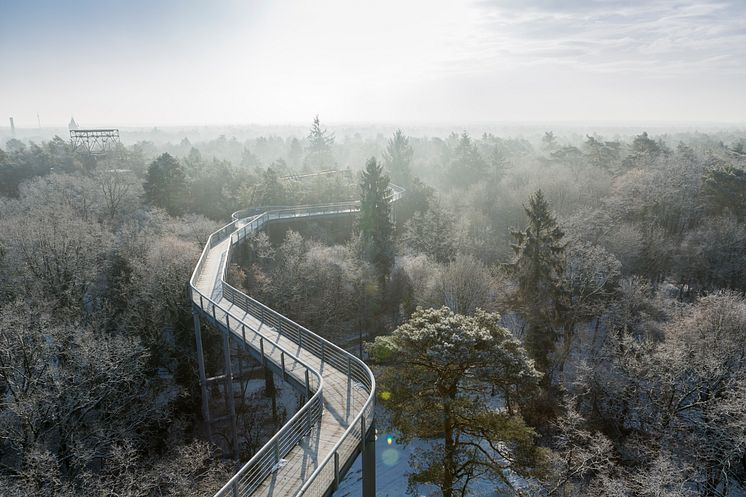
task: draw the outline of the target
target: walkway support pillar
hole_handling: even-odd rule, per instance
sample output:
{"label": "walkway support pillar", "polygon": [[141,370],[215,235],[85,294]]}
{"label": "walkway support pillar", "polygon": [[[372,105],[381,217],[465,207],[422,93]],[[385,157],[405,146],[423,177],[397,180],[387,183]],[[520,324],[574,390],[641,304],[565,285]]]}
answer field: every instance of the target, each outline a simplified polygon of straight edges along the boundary
{"label": "walkway support pillar", "polygon": [[[362,451],[362,497],[376,497],[376,461],[375,438],[375,423],[373,422],[366,432],[363,431],[361,453]],[[363,430],[365,430],[365,418],[361,417]]]}
{"label": "walkway support pillar", "polygon": [[227,406],[229,412],[231,424],[231,429],[234,448],[234,458],[237,462],[239,458],[239,452],[238,436],[233,385],[232,365],[231,356],[229,331],[223,332],[223,343],[225,378],[225,395]]}
{"label": "walkway support pillar", "polygon": [[211,417],[210,419],[209,403],[203,347],[201,332],[201,323],[198,308],[193,305],[192,309],[197,355],[198,366],[200,382],[202,402],[202,413],[205,424],[208,440],[212,443]]}
{"label": "walkway support pillar", "polygon": [[274,379],[274,374],[270,368],[266,365],[264,366],[265,382],[265,395],[271,399],[272,413],[273,425],[276,432],[278,428],[278,423],[276,393],[277,393],[275,384]]}

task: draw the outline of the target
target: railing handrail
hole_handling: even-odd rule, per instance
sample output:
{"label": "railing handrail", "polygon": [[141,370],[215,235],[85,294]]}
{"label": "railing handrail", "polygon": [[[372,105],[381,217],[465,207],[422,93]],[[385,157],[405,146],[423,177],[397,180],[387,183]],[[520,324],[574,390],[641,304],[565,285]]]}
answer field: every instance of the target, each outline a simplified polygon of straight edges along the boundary
{"label": "railing handrail", "polygon": [[[246,468],[249,468],[271,450],[273,449],[282,435],[286,434],[293,425],[304,416],[307,416],[308,410],[312,408],[322,398],[323,382],[323,376],[316,371],[299,358],[279,345],[274,343],[273,346],[280,350],[287,356],[291,356],[299,363],[305,366],[307,370],[317,376],[318,384],[318,388],[311,398],[287,422],[257,451],[215,495],[221,495],[239,481],[243,475]],[[225,310],[226,314],[231,311]],[[240,322],[240,318],[235,318]]]}
{"label": "railing handrail", "polygon": [[[270,205],[253,207],[236,211],[231,216],[234,222],[248,217],[254,217],[250,214],[248,216],[243,213],[253,213],[256,215],[271,211],[290,209],[298,209],[314,207],[328,207],[344,205],[359,205],[360,200],[350,200],[344,201],[317,204],[283,205]],[[397,201],[406,190],[404,188],[397,185],[390,184],[389,187],[392,193],[387,198]]]}
{"label": "railing handrail", "polygon": [[[295,422],[308,414],[320,400],[323,393],[323,376],[299,357],[278,344],[272,345],[301,365],[316,377],[318,386],[312,397],[274,434],[272,438],[257,451],[215,495],[219,496],[236,484],[244,475],[246,470],[275,448],[278,440],[292,429]],[[234,317],[236,321],[245,326],[242,320],[229,310],[223,307],[196,287],[196,279],[202,268],[206,254],[213,248],[214,236],[220,233],[225,233],[228,226],[235,226],[236,221],[232,221],[210,235],[190,280],[190,290],[200,296],[202,301],[206,301],[226,314]],[[249,329],[261,336],[259,332],[248,325]],[[206,312],[202,304],[199,308]],[[196,303],[193,297],[191,302]],[[230,331],[229,324],[226,324]],[[297,441],[292,444],[297,445]]]}
{"label": "railing handrail", "polygon": [[[226,261],[221,272],[221,297],[247,312],[236,300],[242,300],[245,308],[252,304],[262,310],[261,323],[265,322],[265,313],[269,313],[278,323],[288,323],[283,334],[282,325],[276,331],[291,341],[295,341],[292,336],[286,335],[290,328],[295,328],[300,343],[303,334],[319,344],[320,352],[308,348],[308,338],[305,348],[299,343],[301,350],[305,351],[344,374],[338,365],[326,360],[325,355],[331,360],[335,355],[347,358],[347,376],[349,381],[357,381],[369,394],[363,406],[331,450],[304,481],[296,495],[301,495],[309,489],[321,472],[339,452],[343,444],[360,425],[362,441],[366,435],[361,421],[372,406],[375,394],[375,377],[367,364],[350,353],[232,286],[226,280],[229,265]],[[226,317],[225,327],[231,332],[228,316],[260,337],[266,337],[245,323],[229,309],[225,308],[197,289],[196,281],[202,270],[207,253],[226,238],[230,238],[229,248],[245,239],[249,232],[257,231],[270,221],[293,217],[306,217],[339,213],[350,213],[359,211],[359,200],[326,204],[295,206],[277,206],[257,213],[255,208],[233,212],[233,220],[210,235],[190,279],[190,291],[200,296],[199,309],[209,314],[204,305],[205,298],[214,308],[219,308]],[[318,379],[318,388],[311,398],[296,413],[221,489],[215,496],[220,496],[232,489],[237,496],[237,486],[245,475],[257,465],[262,463],[264,457],[274,448],[276,455],[278,445],[283,436],[295,429],[295,423],[304,416],[309,416],[316,407],[316,403],[320,403],[319,420],[323,409],[323,375],[299,357],[273,342],[273,346],[302,366]],[[386,197],[392,202],[400,199],[405,189],[391,184],[391,193]],[[303,435],[298,432],[286,448],[290,450],[299,442]],[[267,475],[261,476],[267,471],[260,469],[258,485]],[[352,363],[358,376],[353,378]],[[196,300],[192,297],[193,304],[197,305]],[[250,211],[254,215],[244,215]],[[354,211],[350,207],[358,207]]]}

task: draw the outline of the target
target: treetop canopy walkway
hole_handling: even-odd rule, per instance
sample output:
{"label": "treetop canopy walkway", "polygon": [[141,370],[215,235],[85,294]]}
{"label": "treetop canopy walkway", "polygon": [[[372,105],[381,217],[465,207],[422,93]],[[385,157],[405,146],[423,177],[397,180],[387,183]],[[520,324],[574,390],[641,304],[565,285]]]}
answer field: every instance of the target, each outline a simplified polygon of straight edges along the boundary
{"label": "treetop canopy walkway", "polygon": [[[375,491],[374,413],[375,379],[365,362],[240,291],[225,281],[231,249],[271,222],[351,215],[359,212],[359,201],[320,205],[249,209],[234,213],[233,221],[210,235],[190,281],[190,292],[193,310],[202,397],[203,415],[208,426],[214,421],[210,417],[200,323],[200,316],[214,325],[222,334],[225,364],[224,380],[235,449],[237,442],[230,343],[235,343],[304,394],[305,403],[274,435],[224,486],[216,495],[236,497],[257,496],[325,496],[333,492],[359,452],[363,454],[363,497],[374,497]],[[396,202],[405,193],[402,188],[391,185],[390,202]]]}

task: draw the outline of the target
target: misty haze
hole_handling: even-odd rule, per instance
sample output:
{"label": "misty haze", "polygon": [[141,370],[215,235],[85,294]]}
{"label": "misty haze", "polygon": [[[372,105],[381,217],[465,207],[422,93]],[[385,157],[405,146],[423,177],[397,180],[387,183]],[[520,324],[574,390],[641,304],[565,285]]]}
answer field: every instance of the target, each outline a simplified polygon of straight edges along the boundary
{"label": "misty haze", "polygon": [[0,4],[0,427],[0,497],[48,497],[746,497],[746,19],[741,1],[491,0],[260,2],[10,0]]}

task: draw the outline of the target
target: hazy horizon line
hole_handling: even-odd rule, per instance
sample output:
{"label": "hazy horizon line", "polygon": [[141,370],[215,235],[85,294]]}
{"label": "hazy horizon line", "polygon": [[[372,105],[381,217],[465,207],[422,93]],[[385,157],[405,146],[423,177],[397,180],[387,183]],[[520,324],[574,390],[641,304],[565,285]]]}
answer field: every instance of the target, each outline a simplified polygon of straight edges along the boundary
{"label": "hazy horizon line", "polygon": [[[642,125],[653,126],[686,127],[697,125],[724,126],[746,126],[746,120],[653,120],[649,119],[631,120],[592,120],[463,120],[441,121],[394,120],[388,121],[379,120],[321,121],[322,128],[349,126],[403,127],[409,126],[439,128],[443,127],[474,126],[500,126],[531,127],[545,125],[580,126],[592,125],[599,126],[634,127]],[[239,128],[254,127],[310,127],[313,118],[304,121],[211,122],[207,123],[187,122],[180,123],[172,122],[150,123],[130,123],[118,124],[110,122],[95,122],[91,124],[79,125],[80,129],[102,129],[109,128],[134,130],[188,128],[208,128],[231,127]],[[68,124],[38,126],[19,124],[15,122],[15,130],[50,130],[69,129]],[[10,124],[0,125],[0,130],[7,131],[11,130]]]}

